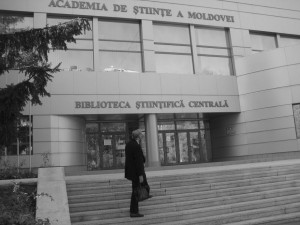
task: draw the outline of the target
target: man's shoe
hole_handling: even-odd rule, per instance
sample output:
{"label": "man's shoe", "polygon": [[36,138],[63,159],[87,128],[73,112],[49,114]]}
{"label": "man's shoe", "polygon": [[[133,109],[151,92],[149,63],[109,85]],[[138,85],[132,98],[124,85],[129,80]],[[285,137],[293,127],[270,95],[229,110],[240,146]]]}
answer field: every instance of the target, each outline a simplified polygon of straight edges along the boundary
{"label": "man's shoe", "polygon": [[139,213],[130,213],[130,217],[144,217],[144,215]]}

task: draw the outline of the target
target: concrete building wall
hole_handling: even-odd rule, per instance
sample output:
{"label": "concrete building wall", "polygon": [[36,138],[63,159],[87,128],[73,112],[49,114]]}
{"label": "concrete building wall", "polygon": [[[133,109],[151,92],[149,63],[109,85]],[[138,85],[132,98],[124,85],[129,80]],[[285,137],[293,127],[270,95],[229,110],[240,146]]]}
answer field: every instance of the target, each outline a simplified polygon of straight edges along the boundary
{"label": "concrete building wall", "polygon": [[44,115],[39,116],[33,116],[33,143],[34,155],[40,155],[43,159],[43,166],[66,166],[70,167],[74,166],[78,167],[86,165],[86,153],[84,144],[85,140],[85,120],[79,117],[73,116],[66,116]]}
{"label": "concrete building wall", "polygon": [[292,104],[300,102],[299,94],[300,88],[299,84],[300,46],[293,46],[291,47],[281,48],[249,56],[236,60],[237,79],[240,96],[241,109],[241,113],[233,115],[226,115],[217,117],[212,120],[213,146],[214,159],[236,158],[249,157],[247,158],[272,157],[277,153],[280,153],[276,156],[292,157],[300,155],[299,141],[296,137],[294,119],[293,115]]}

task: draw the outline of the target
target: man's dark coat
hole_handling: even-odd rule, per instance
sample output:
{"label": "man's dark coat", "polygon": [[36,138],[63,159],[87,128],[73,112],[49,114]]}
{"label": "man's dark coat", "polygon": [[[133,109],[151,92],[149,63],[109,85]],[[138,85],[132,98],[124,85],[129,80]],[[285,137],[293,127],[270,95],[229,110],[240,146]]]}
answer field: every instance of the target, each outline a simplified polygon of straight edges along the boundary
{"label": "man's dark coat", "polygon": [[141,176],[145,173],[144,166],[145,158],[143,154],[143,152],[140,145],[138,144],[136,140],[131,140],[126,144],[125,151],[125,177],[129,180],[137,180],[139,176]]}

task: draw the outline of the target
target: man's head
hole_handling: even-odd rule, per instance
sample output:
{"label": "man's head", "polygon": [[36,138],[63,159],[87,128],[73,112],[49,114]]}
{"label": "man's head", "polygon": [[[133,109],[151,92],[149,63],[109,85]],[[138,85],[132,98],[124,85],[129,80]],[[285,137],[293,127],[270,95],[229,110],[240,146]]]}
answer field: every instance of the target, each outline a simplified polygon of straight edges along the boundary
{"label": "man's head", "polygon": [[138,139],[142,139],[144,135],[143,134],[141,130],[139,129],[135,129],[137,130],[132,131],[132,139],[136,139],[134,140]]}

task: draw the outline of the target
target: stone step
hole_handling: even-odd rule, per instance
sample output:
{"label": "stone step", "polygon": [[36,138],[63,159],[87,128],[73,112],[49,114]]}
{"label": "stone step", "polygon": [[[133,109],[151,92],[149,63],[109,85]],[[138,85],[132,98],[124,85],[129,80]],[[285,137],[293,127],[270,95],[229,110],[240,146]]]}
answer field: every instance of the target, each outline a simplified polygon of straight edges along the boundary
{"label": "stone step", "polygon": [[[223,205],[256,200],[267,199],[292,195],[300,194],[300,190],[298,187],[294,188],[286,188],[282,189],[259,192],[238,195],[232,196],[224,196],[211,198],[207,199],[201,199],[181,201],[177,200],[176,196],[167,198],[165,197],[160,198],[156,197],[149,199],[145,204],[144,202],[140,203],[140,208],[144,211],[150,209],[153,207],[157,208],[174,205],[178,207],[187,208],[195,208],[217,206],[223,204]],[[112,201],[87,202],[74,204],[69,204],[69,208],[71,213],[88,211],[119,209],[124,208],[128,208],[130,203],[130,199],[124,199],[126,200]]]}
{"label": "stone step", "polygon": [[[149,183],[151,187],[151,191],[159,188],[165,188],[170,191],[175,193],[176,191],[180,193],[184,190],[187,190],[191,192],[196,189],[197,190],[205,190],[223,188],[228,188],[233,187],[250,185],[268,183],[274,183],[283,181],[288,180],[296,179],[300,179],[300,173],[295,174],[285,175],[266,177],[255,178],[249,179],[229,181],[225,181],[214,183],[202,183],[198,181],[182,182],[180,186],[176,186],[176,182],[173,186],[170,182],[167,186],[165,183]],[[118,186],[117,188],[112,186],[112,187],[107,186],[103,187],[96,187],[74,188],[68,188],[68,195],[70,196],[74,195],[91,194],[109,193],[122,192],[127,191],[125,192],[131,191],[131,186],[132,185],[128,184],[124,187]]]}
{"label": "stone step", "polygon": [[[103,218],[97,219],[97,215],[89,217],[88,225],[98,224],[99,225],[105,224],[107,225],[111,224],[118,225],[116,224],[147,225],[154,224],[175,225],[184,224],[193,225],[191,224],[200,225],[205,225],[209,224],[213,225],[230,223],[253,219],[268,217],[293,213],[300,213],[300,205],[298,197],[295,199],[291,198],[292,201],[297,202],[288,204],[286,197],[281,201],[275,201],[265,202],[258,201],[254,204],[244,203],[214,207],[210,207],[202,209],[193,209],[162,213],[158,213],[147,215],[143,218],[129,218],[129,212],[124,212],[120,218],[119,215],[115,215],[114,218],[108,219]],[[87,223],[87,221],[81,222],[72,220],[72,224],[82,225]]]}
{"label": "stone step", "polygon": [[[147,206],[147,202],[144,203],[144,207],[141,205],[140,211],[148,215],[154,214],[158,214],[175,213],[179,211],[181,212],[187,210],[198,210],[197,216],[202,216],[217,215],[225,213],[229,213],[228,210],[233,210],[234,207],[236,211],[241,210],[249,210],[266,207],[271,207],[271,206],[287,204],[300,202],[300,195],[291,195],[289,196],[277,197],[269,199],[263,199],[251,201],[243,202],[239,202],[231,204],[221,204],[217,206],[205,207],[202,205],[196,203],[198,202],[192,202],[188,208],[183,204],[175,204],[177,203],[169,204],[163,204]],[[127,206],[126,208],[112,209],[82,212],[72,213],[72,221],[83,221],[113,218],[126,217],[129,210]]]}
{"label": "stone step", "polygon": [[244,221],[239,222],[235,223],[231,223],[230,225],[299,225],[300,223],[300,213],[298,212],[294,213],[291,213],[283,215],[274,215],[276,216],[262,218]]}
{"label": "stone step", "polygon": [[[269,163],[264,166],[255,167],[246,165],[242,169],[230,167],[226,169],[219,168],[200,171],[199,169],[182,171],[165,171],[149,173],[148,182],[151,188],[151,193],[154,197],[139,204],[141,213],[145,214],[145,218],[129,218],[129,211],[131,188],[131,182],[123,178],[120,174],[116,174],[110,181],[108,175],[100,176],[93,176],[94,180],[86,177],[67,180],[68,199],[72,224],[83,225],[99,225],[103,224],[110,225],[144,225],[148,224],[175,225],[219,225],[223,224],[240,225],[260,224],[273,225],[290,225],[299,224],[300,210],[300,163],[283,166],[273,166]],[[277,222],[273,218],[278,217]],[[280,163],[276,165],[284,165]]]}
{"label": "stone step", "polygon": [[[180,185],[183,183],[199,181],[201,183],[220,182],[218,181],[245,179],[252,178],[256,178],[270,176],[284,175],[294,173],[299,173],[300,169],[300,164],[298,169],[296,166],[286,168],[282,168],[278,169],[272,168],[272,170],[264,170],[252,172],[243,171],[235,171],[231,173],[227,174],[217,173],[209,173],[209,175],[205,173],[199,173],[184,175],[179,175],[156,177],[149,177],[148,180],[150,182],[154,185],[162,183],[162,182],[166,184],[171,183],[171,185],[177,183]],[[116,180],[98,181],[95,180],[90,182],[88,181],[69,181],[67,184],[68,189],[73,190],[71,189],[90,187],[111,187],[115,188],[122,187],[130,185],[126,179],[120,179]]]}
{"label": "stone step", "polygon": [[[202,199],[213,198],[217,196],[232,196],[240,194],[245,194],[249,193],[266,191],[274,189],[288,188],[293,187],[300,187],[300,180],[289,180],[291,181],[277,182],[275,186],[275,183],[271,183],[241,187],[229,188],[221,190],[210,190],[206,191],[198,190],[194,192],[188,192],[183,190],[181,194],[173,194],[167,195],[167,189],[163,189],[151,190],[151,194],[156,197],[152,199],[166,199],[168,198],[177,199],[177,201],[191,200]],[[130,199],[131,193],[131,189],[130,191],[117,193],[84,195],[73,196],[69,196],[69,204],[84,202],[111,201],[115,201],[125,199]]]}
{"label": "stone step", "polygon": [[[156,223],[162,225],[205,225],[209,224],[211,225],[232,224],[243,221],[255,220],[259,220],[265,218],[271,218],[277,216],[279,217],[291,214],[295,215],[300,213],[300,203],[296,203],[292,204],[265,208],[232,213],[225,215],[212,216],[208,217],[192,219],[173,221],[170,223]],[[143,223],[130,223],[134,225],[140,224],[143,225]],[[284,223],[280,225],[286,225]]]}

